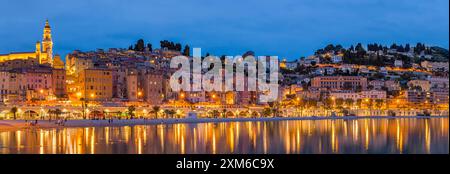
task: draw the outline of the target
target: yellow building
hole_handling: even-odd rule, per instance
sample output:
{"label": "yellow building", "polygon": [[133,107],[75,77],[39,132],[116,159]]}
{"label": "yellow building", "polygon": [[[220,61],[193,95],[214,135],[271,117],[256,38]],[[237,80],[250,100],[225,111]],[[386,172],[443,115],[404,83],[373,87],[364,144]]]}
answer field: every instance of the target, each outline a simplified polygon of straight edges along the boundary
{"label": "yellow building", "polygon": [[79,93],[77,93],[78,97],[86,98],[89,101],[108,101],[112,99],[112,70],[96,68],[97,69],[84,69],[78,77],[79,91]]}
{"label": "yellow building", "polygon": [[35,45],[35,51],[31,52],[13,52],[9,54],[0,54],[0,62],[3,62],[11,60],[24,59],[22,60],[29,59],[38,59],[40,64],[45,64],[47,63],[52,65],[53,63],[53,44],[52,40],[51,29],[47,19],[44,27],[42,44],[38,41]]}

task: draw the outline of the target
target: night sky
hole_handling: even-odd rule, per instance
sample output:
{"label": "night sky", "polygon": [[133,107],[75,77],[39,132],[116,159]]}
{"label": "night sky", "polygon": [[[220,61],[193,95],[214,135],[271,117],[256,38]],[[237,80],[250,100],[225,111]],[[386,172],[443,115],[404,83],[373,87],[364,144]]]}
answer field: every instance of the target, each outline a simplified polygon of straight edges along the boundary
{"label": "night sky", "polygon": [[167,39],[203,49],[203,55],[207,52],[217,55],[239,55],[248,50],[253,50],[258,55],[272,55],[292,59],[310,55],[317,49],[324,47],[327,43],[341,44],[346,47],[359,42],[365,44],[373,42],[387,44],[395,42],[400,44],[422,42],[431,45],[441,46],[448,49],[449,41],[449,0],[295,0],[245,0],[238,1],[184,0],[168,0],[160,1],[138,0],[96,0],[92,2],[88,0],[59,1],[53,0],[1,0],[0,5],[0,53],[19,51],[34,51],[34,43],[42,38],[42,30],[46,19],[49,19],[53,31],[54,52],[63,56],[76,49],[87,51],[102,48],[120,47],[126,48],[140,38],[151,42],[154,48],[158,48],[160,40]]}

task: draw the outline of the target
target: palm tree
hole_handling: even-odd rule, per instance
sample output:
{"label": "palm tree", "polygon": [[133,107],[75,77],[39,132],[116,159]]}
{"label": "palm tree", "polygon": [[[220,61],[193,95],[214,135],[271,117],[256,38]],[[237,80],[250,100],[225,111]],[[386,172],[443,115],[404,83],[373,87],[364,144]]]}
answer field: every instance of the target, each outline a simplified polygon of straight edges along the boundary
{"label": "palm tree", "polygon": [[339,98],[335,100],[335,103],[336,107],[341,107],[344,103],[344,99],[343,98]]}
{"label": "palm tree", "polygon": [[223,118],[226,118],[227,116],[226,117],[227,109],[224,109],[222,110]]}
{"label": "palm tree", "polygon": [[270,107],[272,110],[272,116],[275,117],[278,113],[279,107],[278,109],[279,105],[277,102],[270,102],[268,103]]}
{"label": "palm tree", "polygon": [[155,105],[154,107],[153,105],[152,112],[153,113],[155,113],[155,117],[157,120],[158,116],[158,112],[160,111],[160,106]]}
{"label": "palm tree", "polygon": [[362,99],[357,99],[356,104],[358,108],[362,108]]}
{"label": "palm tree", "polygon": [[383,99],[377,99],[375,100],[376,106],[379,110],[380,109],[382,108],[384,101]]}
{"label": "palm tree", "polygon": [[167,110],[169,109],[165,110],[164,109],[164,114],[165,114],[168,119],[170,115],[171,118],[171,110]]}
{"label": "palm tree", "polygon": [[328,115],[328,114],[333,107],[333,100],[331,98],[327,98],[323,101],[323,105],[326,111],[326,115]]}
{"label": "palm tree", "polygon": [[353,99],[349,98],[345,100],[345,104],[350,107],[351,106],[353,105],[354,101]]}
{"label": "palm tree", "polygon": [[272,113],[272,109],[270,108],[264,108],[263,112],[263,116],[267,117],[271,115]]}
{"label": "palm tree", "polygon": [[297,99],[297,106],[300,110],[300,117],[304,116],[303,115],[303,110],[306,105],[306,101],[305,100],[301,98],[297,98],[296,101]]}
{"label": "palm tree", "polygon": [[315,100],[308,100],[307,102],[307,106],[310,111],[311,111],[311,107],[314,112],[312,113],[315,114],[316,114],[316,109],[318,105],[317,101]]}
{"label": "palm tree", "polygon": [[59,109],[55,109],[54,111],[55,117],[55,119],[58,119],[60,114],[62,114],[62,111]]}
{"label": "palm tree", "polygon": [[55,112],[54,110],[50,109],[48,110],[49,120],[51,120],[52,116]]}
{"label": "palm tree", "polygon": [[171,111],[169,113],[171,116],[172,119],[174,116],[175,113],[176,115],[176,111],[172,109],[168,111]]}
{"label": "palm tree", "polygon": [[218,114],[219,116],[219,111],[217,110],[213,110],[212,113],[213,118],[217,118]]}
{"label": "palm tree", "polygon": [[136,109],[134,105],[130,105],[132,106],[129,106],[127,112],[130,117],[130,119],[133,119],[134,117],[134,112]]}
{"label": "palm tree", "polygon": [[12,107],[14,108],[11,108],[10,112],[13,113],[13,119],[16,120],[16,113],[18,112],[18,108],[16,107]]}

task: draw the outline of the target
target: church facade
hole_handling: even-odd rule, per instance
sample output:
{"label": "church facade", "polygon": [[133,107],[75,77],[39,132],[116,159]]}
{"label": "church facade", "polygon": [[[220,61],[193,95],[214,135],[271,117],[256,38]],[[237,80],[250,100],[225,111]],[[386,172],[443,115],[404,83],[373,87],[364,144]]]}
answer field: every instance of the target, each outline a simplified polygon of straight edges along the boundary
{"label": "church facade", "polygon": [[34,59],[38,60],[40,64],[48,64],[53,65],[53,44],[51,31],[52,30],[47,19],[46,21],[43,33],[43,38],[41,42],[36,42],[35,47],[35,51],[33,52],[13,52],[9,54],[0,54],[0,62],[4,62],[7,61],[20,59],[23,60]]}

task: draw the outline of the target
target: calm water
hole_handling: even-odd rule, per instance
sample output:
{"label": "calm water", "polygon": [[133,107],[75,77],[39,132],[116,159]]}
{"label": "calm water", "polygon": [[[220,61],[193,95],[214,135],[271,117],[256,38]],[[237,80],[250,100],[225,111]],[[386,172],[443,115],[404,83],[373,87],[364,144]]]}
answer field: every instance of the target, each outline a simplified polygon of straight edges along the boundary
{"label": "calm water", "polygon": [[136,126],[115,127],[77,128],[30,130],[0,132],[0,153],[6,154],[11,153],[76,153],[85,154],[98,153],[102,154],[117,153],[145,154],[164,153],[237,153],[241,154],[256,153],[273,153],[277,154],[294,153],[412,153],[449,153],[449,118],[434,118],[432,119],[376,119],[342,120],[296,121],[264,122],[214,123]]}

